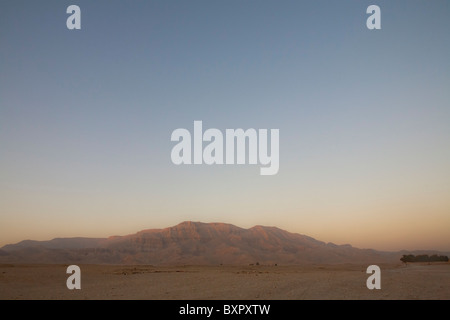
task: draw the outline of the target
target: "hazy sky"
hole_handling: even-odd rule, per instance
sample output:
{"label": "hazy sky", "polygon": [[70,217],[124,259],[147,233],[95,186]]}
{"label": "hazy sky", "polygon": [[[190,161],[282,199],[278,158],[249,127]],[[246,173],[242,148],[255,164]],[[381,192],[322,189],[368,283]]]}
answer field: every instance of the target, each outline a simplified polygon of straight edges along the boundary
{"label": "hazy sky", "polygon": [[[0,246],[26,239],[47,240],[55,237],[124,235],[144,229],[172,226],[185,220],[232,223],[239,226],[270,225],[338,244],[350,243],[356,247],[388,250],[411,249],[450,249],[450,1],[415,1],[274,1],[193,1],[80,1],[33,1],[1,0],[0,5]],[[280,172],[275,176],[260,176],[259,165],[174,165],[171,160],[171,132],[179,127],[193,131],[193,120],[202,120],[204,128],[280,129]],[[373,3],[381,7],[381,30],[366,29],[366,8]],[[81,7],[81,30],[66,29],[67,7],[73,3]]]}

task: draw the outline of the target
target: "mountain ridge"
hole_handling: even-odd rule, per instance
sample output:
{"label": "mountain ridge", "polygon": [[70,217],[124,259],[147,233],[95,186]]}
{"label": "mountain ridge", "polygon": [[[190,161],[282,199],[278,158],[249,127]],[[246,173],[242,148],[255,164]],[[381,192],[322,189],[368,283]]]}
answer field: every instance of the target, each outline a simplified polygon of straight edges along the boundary
{"label": "mountain ridge", "polygon": [[145,229],[132,234],[102,238],[86,238],[82,237],[66,238],[57,238],[45,241],[24,240],[14,244],[9,244],[0,248],[0,262],[47,263],[79,263],[171,265],[194,264],[214,265],[223,264],[231,265],[250,264],[277,264],[281,265],[333,263],[374,263],[399,262],[400,252],[387,252],[370,249],[359,249],[347,244],[341,245],[323,242],[302,234],[289,232],[276,227],[259,225],[246,229],[230,224],[218,222],[209,223],[185,221],[174,226],[161,229]]}

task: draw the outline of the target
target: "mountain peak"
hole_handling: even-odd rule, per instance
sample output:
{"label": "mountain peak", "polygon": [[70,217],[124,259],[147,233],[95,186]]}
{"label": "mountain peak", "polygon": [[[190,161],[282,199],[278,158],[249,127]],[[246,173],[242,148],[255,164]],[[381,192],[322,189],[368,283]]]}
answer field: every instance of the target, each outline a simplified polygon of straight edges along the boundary
{"label": "mountain peak", "polygon": [[47,241],[27,241],[3,247],[4,252],[0,256],[0,262],[15,262],[13,261],[40,263],[93,263],[126,264],[177,265],[184,264],[249,264],[258,262],[262,264],[283,264],[365,262],[385,262],[391,258],[379,252],[363,250],[348,246],[330,245],[307,236],[286,231],[278,228],[258,225],[248,229],[241,228],[231,224],[215,222],[210,224],[196,221],[184,221],[174,226],[162,229],[149,229],[125,236],[117,236],[106,238],[91,239],[87,238],[60,238]]}
{"label": "mountain peak", "polygon": [[188,221],[184,221],[176,225],[177,226],[193,226],[202,224],[202,222],[195,221],[191,221],[187,220]]}
{"label": "mountain peak", "polygon": [[185,229],[194,228],[198,228],[203,226],[207,224],[197,221],[184,221],[174,226],[165,229],[178,228],[187,228]]}

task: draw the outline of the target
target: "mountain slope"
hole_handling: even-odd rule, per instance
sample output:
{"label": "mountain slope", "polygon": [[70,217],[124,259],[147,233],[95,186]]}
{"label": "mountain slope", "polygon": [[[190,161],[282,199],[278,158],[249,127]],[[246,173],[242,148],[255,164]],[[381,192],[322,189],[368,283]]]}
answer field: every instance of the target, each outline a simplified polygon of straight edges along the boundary
{"label": "mountain slope", "polygon": [[364,249],[358,249],[348,245],[327,244],[307,236],[288,232],[275,227],[256,226],[249,229],[241,228],[230,224],[218,223],[205,223],[188,221],[169,228],[144,230],[132,235],[103,238],[61,238],[48,241],[34,241],[28,240],[5,246],[0,250],[0,262],[66,263],[146,264],[161,265],[192,264],[249,264],[253,263],[268,264],[340,263],[374,263],[398,261],[398,254],[387,253]]}

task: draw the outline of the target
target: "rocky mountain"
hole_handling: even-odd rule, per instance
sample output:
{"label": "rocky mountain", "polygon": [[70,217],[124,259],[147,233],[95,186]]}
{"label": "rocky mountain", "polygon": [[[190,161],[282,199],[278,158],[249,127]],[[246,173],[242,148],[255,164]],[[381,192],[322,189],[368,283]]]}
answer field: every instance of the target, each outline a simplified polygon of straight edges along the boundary
{"label": "rocky mountain", "polygon": [[304,235],[288,232],[275,227],[256,226],[248,229],[241,228],[230,224],[192,222],[188,221],[169,228],[144,230],[132,235],[103,238],[59,238],[48,241],[34,241],[28,240],[4,246],[0,250],[0,263],[71,263],[132,264],[169,265],[194,264],[214,265],[223,264],[277,264],[281,265],[292,264],[331,263],[367,263],[398,262],[401,255],[367,249],[361,249],[355,248],[350,245],[339,245],[322,242]]}

